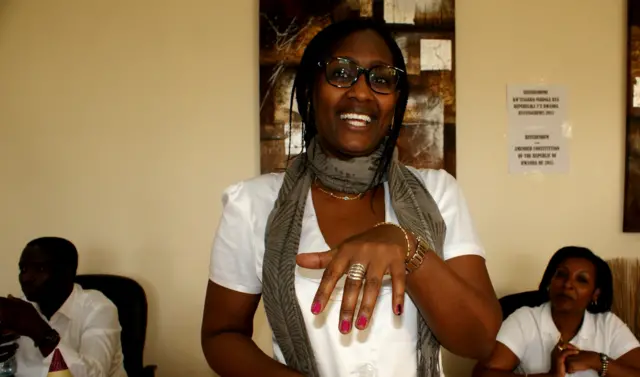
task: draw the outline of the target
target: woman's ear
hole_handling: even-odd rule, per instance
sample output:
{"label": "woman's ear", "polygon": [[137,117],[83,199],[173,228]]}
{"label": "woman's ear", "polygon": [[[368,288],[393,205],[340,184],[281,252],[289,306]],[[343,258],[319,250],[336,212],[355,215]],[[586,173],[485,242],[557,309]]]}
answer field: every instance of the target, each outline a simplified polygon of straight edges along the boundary
{"label": "woman's ear", "polygon": [[594,292],[592,296],[592,302],[597,302],[600,294],[601,292],[599,288],[597,288]]}

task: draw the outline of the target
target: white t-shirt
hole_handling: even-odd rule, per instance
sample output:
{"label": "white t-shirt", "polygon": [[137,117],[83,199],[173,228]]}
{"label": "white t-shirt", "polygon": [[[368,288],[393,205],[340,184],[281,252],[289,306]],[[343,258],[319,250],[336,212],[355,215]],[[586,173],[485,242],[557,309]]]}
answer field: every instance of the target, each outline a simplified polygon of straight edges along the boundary
{"label": "white t-shirt", "polygon": [[[548,373],[551,366],[551,355],[553,348],[558,343],[560,333],[552,320],[550,302],[537,307],[523,307],[517,310],[504,321],[496,339],[511,350],[519,359],[521,372],[529,374]],[[626,324],[611,312],[596,314],[586,312],[581,328],[570,343],[582,350],[603,353],[611,358],[616,359],[636,348],[640,347],[640,344]],[[566,375],[576,377],[597,377],[599,373],[589,370]]]}
{"label": "white t-shirt", "polygon": [[[311,314],[312,302],[322,277],[322,270],[309,270],[297,266],[295,270],[295,288],[310,340],[317,359],[320,375],[327,377],[390,377],[395,376],[412,377],[416,375],[417,309],[406,294],[403,316],[396,316],[392,310],[391,281],[385,278],[369,327],[362,332],[354,327],[350,334],[344,335],[338,331],[339,315],[344,281],[344,277],[339,281],[325,310],[318,316]],[[283,180],[283,173],[271,173],[231,185],[223,193],[223,212],[212,248],[210,279],[221,286],[244,293],[260,294],[262,289],[262,268],[265,249],[265,227]],[[454,178],[444,170],[411,170],[422,179],[438,206],[447,226],[444,247],[444,260],[464,255],[479,255],[484,257],[484,251],[476,236],[464,198]],[[302,224],[299,253],[319,252],[330,250],[319,228],[311,196],[309,192]],[[388,187],[385,183],[385,221],[398,223],[390,202]],[[273,345],[275,358],[284,364],[284,358],[274,338]]]}

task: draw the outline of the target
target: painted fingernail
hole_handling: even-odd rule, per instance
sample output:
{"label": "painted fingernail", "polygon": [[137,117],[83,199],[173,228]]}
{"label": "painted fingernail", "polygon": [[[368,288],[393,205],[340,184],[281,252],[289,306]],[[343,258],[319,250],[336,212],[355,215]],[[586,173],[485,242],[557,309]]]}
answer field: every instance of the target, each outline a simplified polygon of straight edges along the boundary
{"label": "painted fingernail", "polygon": [[361,328],[365,328],[367,324],[367,318],[364,316],[360,316],[357,321],[356,324],[357,327]]}
{"label": "painted fingernail", "polygon": [[397,315],[401,315],[403,310],[403,308],[401,304],[398,304],[396,307],[396,313]]}
{"label": "painted fingernail", "polygon": [[312,305],[311,310],[312,314],[316,315],[320,313],[321,309],[321,305],[319,301],[314,301]]}
{"label": "painted fingernail", "polygon": [[351,327],[351,322],[347,320],[342,320],[340,324],[340,331],[343,333],[347,333],[350,331]]}

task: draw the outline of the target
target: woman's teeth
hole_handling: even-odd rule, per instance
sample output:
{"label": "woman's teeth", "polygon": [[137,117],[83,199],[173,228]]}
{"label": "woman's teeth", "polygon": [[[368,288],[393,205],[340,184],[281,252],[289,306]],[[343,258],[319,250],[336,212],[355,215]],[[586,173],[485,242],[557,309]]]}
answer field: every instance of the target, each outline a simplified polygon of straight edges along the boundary
{"label": "woman's teeth", "polygon": [[352,113],[346,113],[340,115],[340,119],[345,121],[349,124],[355,127],[364,127],[369,123],[371,122],[371,117],[368,116],[368,115]]}

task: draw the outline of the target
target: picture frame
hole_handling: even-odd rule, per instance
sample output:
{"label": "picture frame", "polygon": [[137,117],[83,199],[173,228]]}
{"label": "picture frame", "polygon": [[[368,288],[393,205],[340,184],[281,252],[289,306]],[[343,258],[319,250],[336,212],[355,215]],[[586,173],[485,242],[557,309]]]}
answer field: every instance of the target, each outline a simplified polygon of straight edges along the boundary
{"label": "picture frame", "polygon": [[[386,22],[404,55],[410,87],[410,95],[398,143],[399,158],[402,163],[419,168],[444,169],[454,176],[456,172],[456,128],[455,53],[455,17],[454,0],[317,0],[313,1],[281,0],[260,0],[259,52],[260,78],[260,135],[261,173],[284,171],[293,157],[303,151],[302,126],[295,101],[291,102],[292,85],[298,64],[307,44],[318,32],[331,23],[350,18],[365,17]],[[290,121],[289,110],[293,107]]]}
{"label": "picture frame", "polygon": [[626,127],[625,140],[626,144],[625,163],[625,178],[623,224],[623,232],[640,232],[640,0],[628,0],[627,38],[627,69],[626,80],[627,84],[626,107]]}

